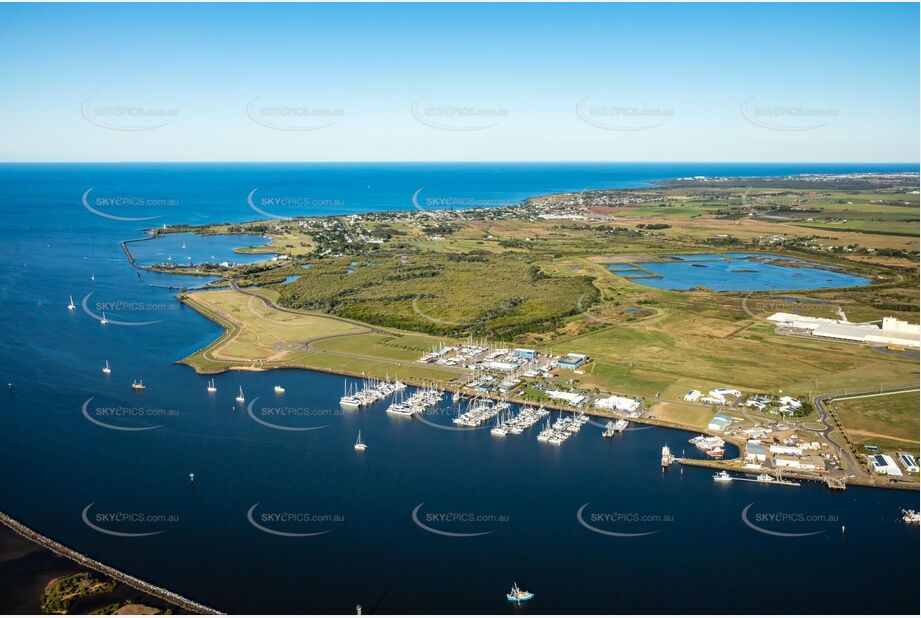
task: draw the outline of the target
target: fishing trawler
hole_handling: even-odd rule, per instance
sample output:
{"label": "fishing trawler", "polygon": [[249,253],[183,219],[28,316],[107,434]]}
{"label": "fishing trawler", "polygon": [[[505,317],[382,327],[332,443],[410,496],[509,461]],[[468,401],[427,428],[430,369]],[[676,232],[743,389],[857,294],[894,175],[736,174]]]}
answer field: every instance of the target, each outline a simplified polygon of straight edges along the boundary
{"label": "fishing trawler", "polygon": [[518,602],[518,603],[531,600],[534,596],[534,594],[519,588],[516,582],[510,592],[506,596],[508,601],[513,602]]}
{"label": "fishing trawler", "polygon": [[661,458],[661,466],[665,468],[669,467],[675,460],[675,459],[668,446],[666,445],[662,447]]}
{"label": "fishing trawler", "polygon": [[215,383],[213,378],[208,380],[207,392],[210,393],[215,393],[217,390]]}
{"label": "fishing trawler", "polygon": [[106,359],[104,367],[102,368],[102,372],[106,374],[110,374],[111,373],[111,369],[108,361]]}
{"label": "fishing trawler", "polygon": [[361,432],[359,430],[357,439],[354,445],[354,449],[359,451],[363,451],[367,449],[367,445],[362,441]]}
{"label": "fishing trawler", "polygon": [[239,387],[238,395],[235,399],[237,402],[242,404],[245,400],[245,397],[242,388],[242,386]]}

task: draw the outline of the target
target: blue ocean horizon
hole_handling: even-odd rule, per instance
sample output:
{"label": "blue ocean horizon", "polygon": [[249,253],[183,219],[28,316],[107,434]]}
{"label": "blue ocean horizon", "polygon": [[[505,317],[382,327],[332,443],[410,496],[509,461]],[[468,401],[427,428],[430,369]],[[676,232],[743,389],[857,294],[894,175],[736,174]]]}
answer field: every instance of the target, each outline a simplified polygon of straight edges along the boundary
{"label": "blue ocean horizon", "polygon": [[[743,613],[752,609],[750,598],[720,591],[718,566],[757,556],[756,571],[772,579],[790,569],[791,557],[810,561],[809,580],[758,599],[758,611],[784,613],[915,613],[919,607],[904,589],[918,579],[918,529],[901,524],[901,508],[918,508],[918,494],[856,487],[835,494],[812,482],[796,488],[749,483],[715,484],[706,469],[659,467],[660,448],[692,452],[688,432],[638,425],[610,440],[591,424],[559,448],[535,441],[537,428],[499,440],[487,431],[452,431],[385,413],[387,401],[357,412],[342,411],[337,401],[352,378],[303,370],[233,371],[214,376],[217,393],[206,392],[208,378],[177,362],[220,336],[222,328],[176,300],[173,285],[200,285],[206,279],[140,271],[129,263],[119,243],[155,226],[247,221],[265,218],[258,210],[285,217],[415,209],[433,204],[493,206],[556,191],[637,187],[672,177],[917,171],[899,164],[253,164],[0,164],[0,324],[0,379],[12,385],[0,400],[0,509],[47,536],[116,568],[228,613],[353,613],[358,603],[369,613],[517,613],[504,596],[514,581],[537,595],[528,605],[536,613]],[[173,257],[233,259],[234,239],[190,238],[137,251],[147,261]],[[277,421],[311,431],[278,430],[259,423],[233,398],[241,386],[249,404],[299,410]],[[776,531],[811,535],[785,539],[756,531],[744,517],[787,512],[821,519],[777,524]],[[880,555],[894,574],[867,585],[863,563]],[[482,534],[463,538],[436,535],[417,524]],[[451,402],[432,422],[450,427]],[[352,447],[359,430],[370,449],[358,454]],[[103,310],[113,322],[104,326],[90,314]],[[144,535],[116,537],[97,528]],[[144,379],[145,392],[131,391],[135,379]],[[86,416],[132,431],[101,426]],[[299,535],[275,535],[259,527]]]}

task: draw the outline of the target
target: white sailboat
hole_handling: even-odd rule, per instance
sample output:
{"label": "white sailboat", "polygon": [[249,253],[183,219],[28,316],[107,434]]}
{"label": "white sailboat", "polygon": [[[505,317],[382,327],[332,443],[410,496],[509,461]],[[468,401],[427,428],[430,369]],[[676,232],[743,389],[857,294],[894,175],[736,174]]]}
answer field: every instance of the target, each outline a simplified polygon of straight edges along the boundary
{"label": "white sailboat", "polygon": [[69,296],[69,303],[67,307],[67,309],[72,311],[76,309],[76,307],[72,296],[73,295]]}
{"label": "white sailboat", "polygon": [[244,394],[242,388],[242,386],[240,386],[238,396],[235,398],[238,403],[243,403],[245,400]]}
{"label": "white sailboat", "polygon": [[362,441],[361,431],[359,431],[357,439],[354,446],[354,450],[363,451],[367,449],[367,445]]}
{"label": "white sailboat", "polygon": [[109,323],[108,319],[107,319],[105,314],[103,311],[102,316],[102,317],[100,321],[100,324],[105,325]]}
{"label": "white sailboat", "polygon": [[207,392],[211,393],[215,393],[217,390],[216,386],[214,382],[213,378],[208,380]]}
{"label": "white sailboat", "polygon": [[132,389],[137,390],[142,390],[146,389],[146,388],[145,384],[144,386],[142,380],[135,380],[132,384]]}
{"label": "white sailboat", "polygon": [[104,367],[102,368],[102,372],[106,374],[110,374],[111,373],[111,369],[108,361],[106,359]]}

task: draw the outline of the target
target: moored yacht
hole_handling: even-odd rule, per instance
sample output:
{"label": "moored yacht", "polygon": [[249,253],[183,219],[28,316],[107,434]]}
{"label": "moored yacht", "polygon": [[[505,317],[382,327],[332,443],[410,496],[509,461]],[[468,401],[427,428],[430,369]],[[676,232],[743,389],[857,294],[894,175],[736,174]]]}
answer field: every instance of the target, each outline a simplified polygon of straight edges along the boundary
{"label": "moored yacht", "polygon": [[729,473],[725,471],[721,471],[713,475],[714,481],[721,482],[725,482],[732,481],[733,477]]}
{"label": "moored yacht", "polygon": [[137,390],[143,390],[147,387],[143,384],[142,380],[135,380],[132,384],[132,389]]}
{"label": "moored yacht", "polygon": [[357,439],[354,445],[354,449],[359,451],[363,451],[367,449],[367,445],[362,441],[361,432],[359,430]]}
{"label": "moored yacht", "polygon": [[207,392],[211,393],[215,393],[217,390],[215,383],[213,378],[208,380]]}

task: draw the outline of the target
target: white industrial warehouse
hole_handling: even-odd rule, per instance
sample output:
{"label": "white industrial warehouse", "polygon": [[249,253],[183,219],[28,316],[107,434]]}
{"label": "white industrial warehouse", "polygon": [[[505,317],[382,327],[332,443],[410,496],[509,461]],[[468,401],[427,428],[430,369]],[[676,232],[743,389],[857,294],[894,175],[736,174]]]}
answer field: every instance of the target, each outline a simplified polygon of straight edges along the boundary
{"label": "white industrial warehouse", "polygon": [[817,337],[860,343],[898,346],[915,349],[921,349],[921,326],[891,317],[884,317],[880,323],[854,323],[842,320],[804,316],[780,312],[771,315],[768,320],[776,323],[780,326],[802,332]]}

